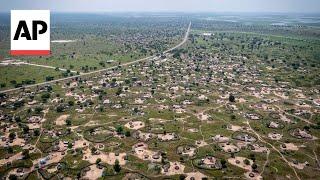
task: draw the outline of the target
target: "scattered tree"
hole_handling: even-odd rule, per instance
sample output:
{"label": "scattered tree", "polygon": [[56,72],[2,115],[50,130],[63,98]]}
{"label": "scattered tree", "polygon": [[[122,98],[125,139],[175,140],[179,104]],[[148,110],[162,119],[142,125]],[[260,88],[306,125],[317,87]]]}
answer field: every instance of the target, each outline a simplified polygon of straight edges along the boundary
{"label": "scattered tree", "polygon": [[9,175],[9,180],[17,180],[18,178],[16,175],[12,174]]}
{"label": "scattered tree", "polygon": [[72,123],[70,119],[68,119],[70,118],[66,119],[66,124],[67,126],[71,126]]}
{"label": "scattered tree", "polygon": [[246,159],[243,161],[245,165],[250,165],[250,161],[247,159]]}
{"label": "scattered tree", "polygon": [[121,171],[121,167],[119,163],[119,160],[117,159],[115,160],[114,169],[116,173],[117,171],[117,173]]}
{"label": "scattered tree", "polygon": [[11,154],[13,153],[13,149],[10,145],[7,149],[7,151],[10,155]]}
{"label": "scattered tree", "polygon": [[220,162],[222,166],[222,168],[227,168],[226,164],[226,160],[225,159],[221,159]]}
{"label": "scattered tree", "polygon": [[230,94],[229,97],[229,101],[233,103],[234,101],[235,103],[235,99],[234,95]]}
{"label": "scattered tree", "polygon": [[117,126],[116,130],[118,134],[121,134],[123,132],[123,128],[120,124],[119,126]]}
{"label": "scattered tree", "polygon": [[99,158],[96,160],[96,164],[99,164],[101,162],[101,158]]}
{"label": "scattered tree", "polygon": [[39,129],[35,129],[34,132],[34,136],[39,136],[40,134],[40,130]]}
{"label": "scattered tree", "polygon": [[24,159],[26,159],[30,158],[29,150],[28,149],[24,149],[22,153]]}
{"label": "scattered tree", "polygon": [[253,163],[252,166],[251,166],[253,171],[256,171],[258,167],[257,164]]}
{"label": "scattered tree", "polygon": [[125,134],[126,137],[130,137],[131,135],[130,131],[126,131]]}
{"label": "scattered tree", "polygon": [[182,173],[179,177],[180,180],[185,180],[186,178],[187,177],[183,174]]}
{"label": "scattered tree", "polygon": [[15,139],[16,135],[16,133],[15,132],[11,132],[9,135],[9,137],[11,140]]}

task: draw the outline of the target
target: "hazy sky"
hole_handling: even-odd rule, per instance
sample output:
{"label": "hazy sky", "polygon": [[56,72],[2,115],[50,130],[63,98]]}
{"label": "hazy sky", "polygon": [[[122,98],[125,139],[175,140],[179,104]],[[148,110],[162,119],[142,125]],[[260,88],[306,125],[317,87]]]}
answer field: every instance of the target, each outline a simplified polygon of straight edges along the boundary
{"label": "hazy sky", "polygon": [[320,0],[0,0],[0,11],[8,11],[12,9],[49,9],[53,11],[74,12],[87,12],[98,11],[102,12],[125,11],[167,11],[200,12],[300,12],[307,13],[320,12]]}

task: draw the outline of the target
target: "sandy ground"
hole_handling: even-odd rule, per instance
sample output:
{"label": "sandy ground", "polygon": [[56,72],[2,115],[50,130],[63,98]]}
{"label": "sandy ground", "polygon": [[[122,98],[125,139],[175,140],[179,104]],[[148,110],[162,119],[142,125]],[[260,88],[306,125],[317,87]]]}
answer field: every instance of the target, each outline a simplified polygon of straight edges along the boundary
{"label": "sandy ground", "polygon": [[243,103],[248,102],[243,98],[239,98],[237,99],[239,103]]}
{"label": "sandy ground", "polygon": [[187,176],[185,180],[192,180],[190,179],[197,180],[202,180],[202,178],[208,177],[203,174],[199,172],[189,172],[191,173],[186,173],[186,177]]}
{"label": "sandy ground", "polygon": [[296,144],[290,143],[285,143],[283,144],[287,147],[285,149],[282,144],[281,146],[280,144],[280,148],[283,150],[296,151],[300,150],[299,149],[298,146],[294,145]]}
{"label": "sandy ground", "polygon": [[271,121],[269,125],[269,127],[274,128],[279,128],[280,124],[279,126],[279,123],[272,121]]}
{"label": "sandy ground", "polygon": [[314,99],[313,102],[315,105],[320,106],[320,99]]}
{"label": "sandy ground", "polygon": [[259,115],[252,113],[248,113],[244,115],[246,116],[245,117],[250,119],[251,120],[260,120],[260,119]]}
{"label": "sandy ground", "polygon": [[121,143],[120,142],[116,142],[112,141],[106,144],[108,145],[106,146],[111,147],[117,147],[121,145]]}
{"label": "sandy ground", "polygon": [[[262,180],[263,178],[259,173],[249,172],[251,171],[247,172],[244,174],[246,178],[246,179],[251,180]],[[250,174],[255,175],[252,177],[250,177]]]}
{"label": "sandy ground", "polygon": [[291,120],[284,115],[282,114],[280,114],[280,118],[283,122],[290,123],[291,123]]}
{"label": "sandy ground", "polygon": [[114,152],[108,153],[100,152],[100,154],[94,155],[92,155],[90,150],[88,148],[84,153],[83,160],[89,161],[91,163],[95,163],[98,158],[99,158],[104,162],[110,165],[114,165],[116,159],[118,160],[120,165],[124,165],[126,164],[126,160],[125,159],[126,153],[119,153],[119,154],[117,157]]}
{"label": "sandy ground", "polygon": [[[160,105],[159,104],[158,109],[162,110],[166,110],[170,108],[169,107],[168,105]],[[162,102],[155,100],[159,103],[163,103],[163,102]],[[164,103],[166,100],[164,98]]]}
{"label": "sandy ground", "polygon": [[154,137],[155,137],[155,134],[151,133],[147,133],[140,131],[138,131],[139,135],[139,140],[146,141],[148,141]]}
{"label": "sandy ground", "polygon": [[[62,159],[66,154],[62,155],[62,153],[60,152],[54,152],[48,155],[49,156],[44,157],[34,160],[33,161],[33,165],[39,164],[40,166],[40,161],[43,160],[44,160],[47,162],[43,165],[45,166],[53,163],[57,163],[61,161]],[[34,169],[34,166],[31,168]]]}
{"label": "sandy ground", "polygon": [[190,132],[195,133],[199,132],[199,130],[195,128],[191,128],[187,130]]}
{"label": "sandy ground", "polygon": [[165,134],[158,134],[158,139],[162,141],[169,141],[175,139],[174,135],[175,137],[175,133],[167,133]]}
{"label": "sandy ground", "polygon": [[295,102],[295,105],[303,108],[311,108],[311,106],[307,104],[303,103],[304,104],[300,104],[298,101],[296,104]]}
{"label": "sandy ground", "polygon": [[181,155],[186,155],[190,157],[194,156],[196,153],[196,148],[194,147],[188,147],[188,149],[187,149],[184,147]]}
{"label": "sandy ground", "polygon": [[65,155],[64,154],[63,156],[61,152],[53,152],[55,153],[50,153],[52,154],[48,155],[49,159],[46,164],[49,164],[56,163],[60,162]]}
{"label": "sandy ground", "polygon": [[263,147],[258,144],[254,144],[252,145],[254,148],[254,150],[251,150],[254,152],[265,153],[269,151],[269,149],[268,148],[263,146]]}
{"label": "sandy ground", "polygon": [[240,150],[238,147],[230,143],[222,143],[218,145],[223,149],[224,152],[230,153],[235,152],[239,152]]}
{"label": "sandy ground", "polygon": [[289,162],[291,166],[292,166],[300,170],[304,169],[305,167],[308,163],[309,162],[300,163],[296,164],[292,162]]}
{"label": "sandy ground", "polygon": [[81,109],[77,108],[76,110],[75,108],[75,111],[80,113],[84,112],[85,108]]}
{"label": "sandy ground", "polygon": [[276,110],[274,108],[270,107],[269,106],[265,104],[259,104],[261,103],[253,105],[252,104],[251,108],[264,110],[265,111],[271,111],[269,110],[273,111]]}
{"label": "sandy ground", "polygon": [[236,142],[236,146],[241,149],[242,148],[244,147],[245,148],[250,144],[252,143],[248,142],[238,141],[240,142]]}
{"label": "sandy ground", "polygon": [[174,109],[175,113],[180,114],[185,113],[187,111],[183,108],[176,108],[178,109]]}
{"label": "sandy ground", "polygon": [[43,121],[43,119],[39,116],[32,116],[28,118],[28,122],[31,123],[38,123]]}
{"label": "sandy ground", "polygon": [[296,135],[294,133],[294,136],[297,136],[298,135],[299,136],[305,139],[310,139],[315,140],[319,138],[316,137],[311,135],[311,134],[304,130],[296,129],[295,132],[297,135]]}
{"label": "sandy ground", "polygon": [[198,113],[197,115],[196,113],[196,117],[202,121],[206,121],[210,119],[212,117],[210,115],[202,113]]}
{"label": "sandy ground", "polygon": [[[250,161],[250,165],[243,164],[245,163],[243,161],[248,158],[240,157],[236,157],[234,158],[230,158],[229,157],[228,162],[231,164],[238,167],[248,171],[251,171],[252,170],[251,166],[253,163],[253,161],[249,159],[248,160]],[[238,161],[239,163],[236,162]]]}
{"label": "sandy ground", "polygon": [[226,95],[220,95],[220,98],[223,99],[227,99],[229,97],[226,93]]}
{"label": "sandy ground", "polygon": [[202,147],[208,145],[208,143],[202,140],[198,141],[196,141],[195,144],[197,147]]}
{"label": "sandy ground", "polygon": [[64,144],[63,141],[59,141],[59,146],[58,144],[59,148],[59,150],[57,151],[62,152],[66,150],[67,150],[67,145]]}
{"label": "sandy ground", "polygon": [[296,98],[305,99],[307,98],[304,94],[300,92],[300,93],[295,94]]}
{"label": "sandy ground", "polygon": [[197,97],[199,98],[197,99],[201,100],[205,100],[208,99],[205,95],[201,95]]}
{"label": "sandy ground", "polygon": [[233,105],[228,105],[228,107],[232,110],[237,111],[238,109],[236,105],[232,104]]}
{"label": "sandy ground", "polygon": [[61,115],[61,116],[57,118],[55,122],[57,124],[55,125],[61,126],[66,124],[66,122],[67,118],[71,115]]}
{"label": "sandy ground", "polygon": [[143,104],[144,102],[145,101],[139,98],[138,98],[136,99],[135,100],[135,104]]}
{"label": "sandy ground", "polygon": [[54,173],[58,170],[57,169],[56,167],[53,167],[49,169],[45,169],[50,173]]}
{"label": "sandy ground", "polygon": [[125,124],[125,127],[129,129],[132,129],[137,130],[142,128],[145,127],[145,123],[141,121],[131,121],[133,122],[129,122]]}
{"label": "sandy ground", "polygon": [[28,126],[30,130],[35,129],[39,129],[41,125],[40,123],[30,123],[26,125]]}
{"label": "sandy ground", "polygon": [[228,137],[226,137],[222,135],[219,134],[213,137],[212,138],[213,141],[220,143],[224,143],[229,141],[231,139]]}
{"label": "sandy ground", "polygon": [[[148,149],[148,145],[144,143],[139,143],[133,146],[134,154],[134,155],[140,159],[149,161],[154,162],[161,162],[161,157],[159,153],[157,152],[152,151]],[[153,158],[154,156],[158,156],[160,158]]]}
{"label": "sandy ground", "polygon": [[264,97],[262,97],[260,92],[252,92],[252,95],[256,97],[257,98],[262,99]]}
{"label": "sandy ground", "polygon": [[168,176],[179,174],[184,174],[184,170],[185,166],[179,162],[170,162],[170,166],[167,172],[165,172],[165,171],[162,167],[161,173]]}
{"label": "sandy ground", "polygon": [[101,127],[98,128],[97,127],[93,133],[92,132],[93,135],[102,134],[113,134],[113,133],[117,134],[118,133],[114,131],[116,130],[112,128],[114,127],[109,127],[109,129],[104,129]]}
{"label": "sandy ground", "polygon": [[20,153],[18,153],[12,156],[7,159],[0,159],[0,164],[1,166],[6,164],[6,163],[21,159],[23,158],[21,151]]}
{"label": "sandy ground", "polygon": [[99,144],[95,144],[95,147],[99,150],[103,150],[105,147],[105,145],[101,143],[97,143]]}
{"label": "sandy ground", "polygon": [[78,140],[74,142],[74,146],[73,147],[74,149],[88,147],[90,142],[84,139],[80,140]]}
{"label": "sandy ground", "polygon": [[202,158],[203,164],[208,165],[214,165],[215,166],[216,165],[216,161],[217,161],[215,157],[207,156],[203,159]]}
{"label": "sandy ground", "polygon": [[10,175],[13,174],[11,175],[15,175],[19,177],[24,176],[26,174],[27,174],[31,172],[30,168],[23,168],[23,172],[18,173],[17,171],[18,169],[19,168],[15,168],[11,170],[6,174]]}
{"label": "sandy ground", "polygon": [[270,139],[275,140],[281,140],[283,136],[282,134],[276,133],[272,132],[274,133],[269,133],[268,136]]}
{"label": "sandy ground", "polygon": [[97,179],[101,177],[103,172],[103,169],[101,169],[97,168],[97,165],[93,165],[89,166],[90,168],[90,170],[86,172],[86,175],[82,178],[89,179]]}
{"label": "sandy ground", "polygon": [[10,146],[18,146],[25,145],[25,140],[16,136],[15,140],[14,138],[12,143],[10,143],[9,140],[9,134],[11,133],[7,132],[6,132],[4,136],[6,139],[6,141],[4,141],[0,140],[0,146],[2,147],[6,146],[7,142],[9,142],[8,144]]}
{"label": "sandy ground", "polygon": [[226,127],[228,128],[226,129],[233,131],[238,131],[242,129],[242,127],[240,126],[234,125],[230,125]]}

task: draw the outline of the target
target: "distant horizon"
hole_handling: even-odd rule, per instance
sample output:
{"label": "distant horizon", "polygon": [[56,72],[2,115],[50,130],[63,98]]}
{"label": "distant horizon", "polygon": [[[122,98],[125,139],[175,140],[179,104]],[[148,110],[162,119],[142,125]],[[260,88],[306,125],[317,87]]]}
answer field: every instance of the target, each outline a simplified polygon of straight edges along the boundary
{"label": "distant horizon", "polygon": [[[113,13],[180,13],[193,14],[191,13],[198,14],[205,14],[209,13],[216,14],[224,14],[228,13],[239,14],[320,14],[320,12],[275,12],[277,11],[271,12],[273,11],[268,12],[248,11],[57,11],[51,10],[49,9],[51,13],[60,13],[79,14],[94,14]],[[11,10],[6,10],[4,11],[0,11],[0,13],[10,13]],[[14,10],[30,10],[28,9],[11,9]],[[47,10],[45,9],[32,9],[35,10]]]}
{"label": "distant horizon", "polygon": [[236,13],[301,13],[313,14],[320,13],[320,0],[243,0],[201,0],[201,3],[197,0],[152,0],[73,0],[54,0],[56,1],[48,0],[12,0],[1,3],[1,2],[6,0],[0,0],[0,8],[0,12],[7,12],[13,9],[48,9],[54,12],[62,12],[91,13],[96,12],[100,13],[107,12],[172,12],[199,13],[207,12],[216,13],[227,13],[231,12]]}

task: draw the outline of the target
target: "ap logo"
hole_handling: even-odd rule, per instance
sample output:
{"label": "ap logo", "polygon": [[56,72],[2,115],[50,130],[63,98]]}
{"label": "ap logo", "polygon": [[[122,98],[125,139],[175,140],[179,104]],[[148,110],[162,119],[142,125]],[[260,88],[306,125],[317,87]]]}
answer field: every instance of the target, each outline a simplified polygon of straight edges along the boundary
{"label": "ap logo", "polygon": [[10,50],[11,55],[50,55],[50,10],[11,10],[11,52]]}

